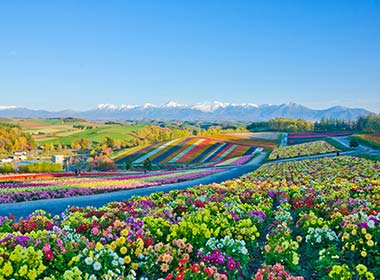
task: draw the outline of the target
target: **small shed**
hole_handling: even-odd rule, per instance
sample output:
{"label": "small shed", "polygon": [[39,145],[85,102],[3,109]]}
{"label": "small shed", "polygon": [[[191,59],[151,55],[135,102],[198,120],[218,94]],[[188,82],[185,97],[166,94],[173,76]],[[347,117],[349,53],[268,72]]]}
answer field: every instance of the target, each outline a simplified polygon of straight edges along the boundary
{"label": "small shed", "polygon": [[54,163],[63,164],[63,163],[65,159],[64,155],[53,155],[52,158],[52,162]]}

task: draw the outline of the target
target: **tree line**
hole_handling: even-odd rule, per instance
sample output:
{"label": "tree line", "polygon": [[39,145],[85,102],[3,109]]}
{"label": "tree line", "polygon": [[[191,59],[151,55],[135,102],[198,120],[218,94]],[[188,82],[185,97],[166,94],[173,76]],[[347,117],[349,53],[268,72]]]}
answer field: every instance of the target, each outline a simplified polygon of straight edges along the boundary
{"label": "tree line", "polygon": [[323,118],[319,121],[313,122],[302,119],[278,118],[273,119],[268,121],[253,122],[247,126],[247,129],[251,131],[275,131],[298,132],[304,131],[325,132],[353,132],[351,131],[360,132],[365,132],[369,133],[376,132],[380,132],[380,114],[371,114],[366,116],[360,116],[357,120],[349,121],[341,119],[327,118]]}

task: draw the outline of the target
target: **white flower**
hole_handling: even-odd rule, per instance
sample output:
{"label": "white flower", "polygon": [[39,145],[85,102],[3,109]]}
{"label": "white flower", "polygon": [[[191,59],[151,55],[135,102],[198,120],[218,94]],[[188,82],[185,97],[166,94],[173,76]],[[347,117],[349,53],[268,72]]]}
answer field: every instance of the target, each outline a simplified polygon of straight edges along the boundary
{"label": "white flower", "polygon": [[112,263],[113,266],[118,266],[118,261],[117,260],[113,260]]}
{"label": "white flower", "polygon": [[93,263],[93,259],[91,257],[87,257],[86,259],[85,257],[85,263],[88,265],[92,265]]}
{"label": "white flower", "polygon": [[373,220],[369,220],[368,223],[367,222],[369,228],[374,228],[375,226],[375,224]]}
{"label": "white flower", "polygon": [[99,271],[100,270],[102,266],[101,263],[97,262],[96,261],[93,265],[93,269],[96,271]]}
{"label": "white flower", "polygon": [[97,277],[93,274],[89,276],[88,280],[97,280]]}
{"label": "white flower", "polygon": [[120,265],[123,265],[125,262],[123,258],[119,258],[118,261]]}

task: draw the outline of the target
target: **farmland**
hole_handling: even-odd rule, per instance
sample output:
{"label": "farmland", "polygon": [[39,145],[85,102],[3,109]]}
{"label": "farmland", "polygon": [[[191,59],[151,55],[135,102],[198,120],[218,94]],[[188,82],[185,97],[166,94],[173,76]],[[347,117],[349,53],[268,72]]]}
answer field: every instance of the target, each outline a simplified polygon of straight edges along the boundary
{"label": "farmland", "polygon": [[276,142],[265,141],[239,137],[232,135],[217,136],[207,137],[205,136],[180,138],[143,147],[131,149],[129,153],[122,154],[117,160],[118,164],[129,162],[133,164],[141,164],[148,159],[155,164],[183,165],[205,164],[218,162],[229,159],[252,155],[263,146],[268,147],[274,147]]}
{"label": "farmland", "polygon": [[71,145],[74,140],[78,140],[82,138],[88,139],[91,141],[100,143],[104,138],[108,137],[121,140],[123,141],[132,139],[130,133],[135,131],[144,126],[143,124],[135,125],[109,124],[99,123],[78,119],[14,119],[13,122],[21,126],[23,130],[32,134],[38,144],[54,144]]}

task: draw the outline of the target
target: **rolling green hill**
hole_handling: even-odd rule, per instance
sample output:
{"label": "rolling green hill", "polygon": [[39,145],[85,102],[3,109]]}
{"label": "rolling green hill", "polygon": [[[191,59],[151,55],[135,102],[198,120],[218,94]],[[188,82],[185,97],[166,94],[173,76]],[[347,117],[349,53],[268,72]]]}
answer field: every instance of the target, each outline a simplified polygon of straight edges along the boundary
{"label": "rolling green hill", "polygon": [[86,120],[71,118],[55,118],[53,119],[13,119],[12,123],[18,124],[23,130],[30,133],[38,144],[57,144],[70,145],[75,140],[83,138],[89,139],[93,142],[100,142],[107,137],[123,140],[129,140],[133,137],[129,134],[144,126],[143,124],[134,125],[113,123],[109,124],[92,122]]}

